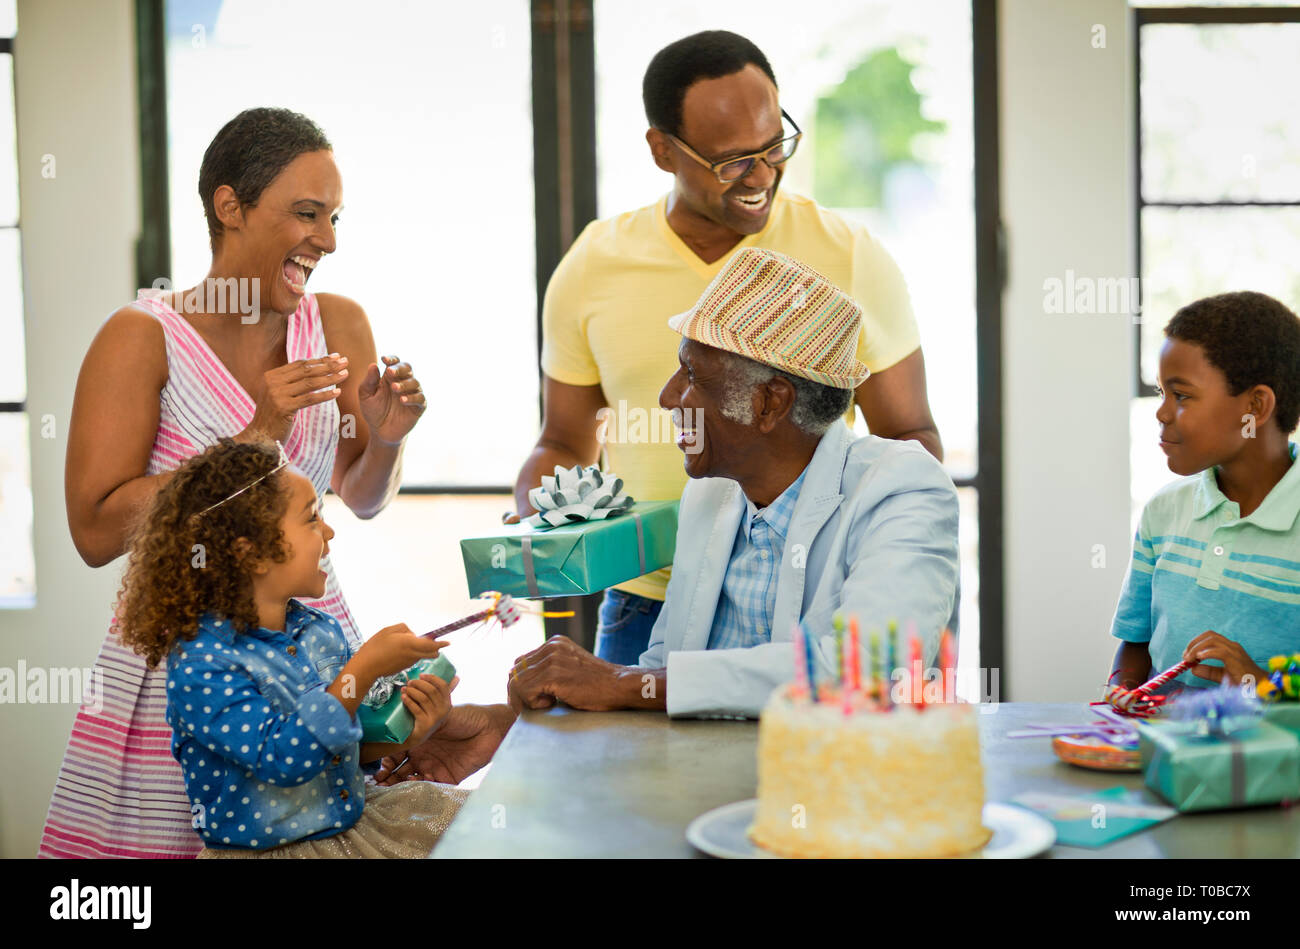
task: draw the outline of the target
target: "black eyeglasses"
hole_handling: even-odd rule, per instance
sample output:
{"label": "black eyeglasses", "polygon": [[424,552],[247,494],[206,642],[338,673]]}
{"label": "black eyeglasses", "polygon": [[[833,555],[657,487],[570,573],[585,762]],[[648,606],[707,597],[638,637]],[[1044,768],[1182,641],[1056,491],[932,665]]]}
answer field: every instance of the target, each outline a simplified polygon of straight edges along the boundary
{"label": "black eyeglasses", "polygon": [[775,168],[787,161],[795,153],[802,134],[797,124],[783,109],[781,115],[795,130],[794,134],[759,152],[715,162],[711,162],[700,155],[683,141],[671,133],[663,132],[691,157],[714,173],[718,180],[723,183],[731,182],[745,177],[752,171],[757,161],[761,159],[770,167]]}

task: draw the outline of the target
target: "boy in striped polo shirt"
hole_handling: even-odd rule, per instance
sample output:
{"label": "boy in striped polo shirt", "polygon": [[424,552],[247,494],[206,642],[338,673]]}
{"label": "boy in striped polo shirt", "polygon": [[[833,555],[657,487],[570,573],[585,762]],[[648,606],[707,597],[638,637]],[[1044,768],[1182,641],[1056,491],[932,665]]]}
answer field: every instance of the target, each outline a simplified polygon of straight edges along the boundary
{"label": "boy in striped polo shirt", "polygon": [[1297,446],[1288,439],[1300,418],[1300,319],[1282,303],[1258,292],[1233,292],[1205,298],[1181,308],[1166,327],[1159,368],[1161,444],[1171,470],[1186,477],[1163,488],[1145,505],[1111,631],[1121,641],[1110,680],[1130,689],[1185,658],[1199,663],[1177,678],[1183,686],[1204,687],[1220,682],[1265,681],[1267,657],[1300,649],[1300,465],[1295,464]]}

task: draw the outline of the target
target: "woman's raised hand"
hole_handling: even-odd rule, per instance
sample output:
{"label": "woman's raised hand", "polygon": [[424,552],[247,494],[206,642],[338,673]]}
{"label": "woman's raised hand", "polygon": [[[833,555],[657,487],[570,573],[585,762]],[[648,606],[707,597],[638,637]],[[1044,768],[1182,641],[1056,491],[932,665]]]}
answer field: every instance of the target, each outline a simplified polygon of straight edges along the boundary
{"label": "woman's raised hand", "polygon": [[361,412],[372,436],[392,445],[400,443],[412,429],[427,407],[424,393],[409,364],[399,360],[398,356],[382,356],[383,368],[373,362],[357,390]]}
{"label": "woman's raised hand", "polygon": [[348,377],[347,358],[336,353],[326,356],[293,361],[264,373],[265,384],[263,394],[257,401],[255,413],[245,432],[264,436],[284,442],[292,429],[296,411],[309,406],[337,399],[341,392],[340,385]]}

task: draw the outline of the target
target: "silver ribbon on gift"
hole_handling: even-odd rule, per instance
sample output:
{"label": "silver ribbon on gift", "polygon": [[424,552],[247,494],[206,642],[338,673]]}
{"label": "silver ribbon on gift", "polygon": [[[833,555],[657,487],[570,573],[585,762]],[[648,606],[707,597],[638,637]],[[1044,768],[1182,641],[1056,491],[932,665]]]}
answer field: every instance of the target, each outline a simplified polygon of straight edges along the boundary
{"label": "silver ribbon on gift", "polygon": [[[537,564],[533,559],[533,538],[525,534],[519,540],[519,552],[524,561],[524,583],[528,588],[528,597],[541,597],[542,591],[537,584]],[[645,526],[641,522],[641,514],[633,510],[632,515],[632,523],[637,525],[637,559],[641,566],[641,575],[645,577],[646,567],[646,533]]]}
{"label": "silver ribbon on gift", "polygon": [[639,566],[642,576],[646,573],[645,539],[641,515],[633,512],[632,516],[636,531],[639,562]]}
{"label": "silver ribbon on gift", "polygon": [[529,490],[529,501],[538,512],[524,521],[536,530],[590,520],[598,520],[624,513],[633,505],[633,499],[622,491],[623,481],[612,473],[602,472],[595,466],[578,466],[568,469],[556,465],[554,476],[542,476],[542,485]]}
{"label": "silver ribbon on gift", "polygon": [[376,709],[382,708],[409,680],[405,670],[394,674],[380,677],[374,682],[363,700],[363,704]]}
{"label": "silver ribbon on gift", "polygon": [[[525,534],[519,540],[519,552],[524,561],[524,583],[528,588],[528,597],[541,597],[542,591],[537,584],[537,564],[533,557],[533,538]],[[646,528],[641,522],[641,514],[632,510],[632,523],[637,525],[637,559],[641,566],[641,575],[645,577],[646,567]]]}
{"label": "silver ribbon on gift", "polygon": [[521,538],[521,550],[525,579],[529,596],[538,598],[541,594],[537,582],[532,546],[532,538],[526,535]]}

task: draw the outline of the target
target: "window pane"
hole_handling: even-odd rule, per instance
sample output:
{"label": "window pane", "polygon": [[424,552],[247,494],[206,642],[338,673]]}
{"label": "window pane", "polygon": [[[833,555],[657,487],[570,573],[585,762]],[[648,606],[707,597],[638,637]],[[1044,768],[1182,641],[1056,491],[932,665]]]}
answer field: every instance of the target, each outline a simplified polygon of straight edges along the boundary
{"label": "window pane", "polygon": [[345,189],[337,252],[324,261],[308,288],[351,296],[367,309],[379,354],[394,353],[411,362],[431,405],[406,446],[403,474],[405,484],[510,484],[538,433],[538,395],[529,4],[524,0],[487,0],[473,4],[359,4],[337,0],[267,4],[253,0],[228,0],[206,19],[191,14],[192,4],[169,2],[167,78],[174,279],[187,287],[206,275],[211,255],[196,185],[202,154],[219,128],[243,108],[273,104],[302,112],[318,123],[332,142]]}
{"label": "window pane", "polygon": [[1144,208],[1141,219],[1143,266],[1142,369],[1144,380],[1154,385],[1164,327],[1179,307],[1207,295],[1237,290],[1255,290],[1275,297],[1294,310],[1300,309],[1300,273],[1295,266],[1295,251],[1300,245],[1300,208]]}
{"label": "window pane", "polygon": [[598,0],[595,7],[599,210],[603,218],[650,204],[671,188],[671,178],[652,163],[644,137],[646,125],[641,95],[641,78],[654,53],[674,40],[703,29],[729,29],[751,39],[766,54],[780,85],[782,105],[806,133],[797,153],[786,166],[782,189],[806,194],[867,226],[897,261],[907,281],[925,352],[931,406],[944,442],[947,466],[954,477],[975,473],[977,397],[975,350],[972,86],[970,4],[963,0],[924,3],[878,2],[846,5],[836,0],[807,0],[792,24],[785,0],[755,0],[726,12],[718,5],[676,0],[642,4]]}
{"label": "window pane", "polygon": [[24,316],[19,231],[15,229],[0,229],[0,402],[23,402],[26,398]]}
{"label": "window pane", "polygon": [[0,0],[0,37],[15,37],[17,28],[16,0]]}
{"label": "window pane", "polygon": [[18,175],[17,171],[15,105],[13,81],[13,56],[0,53],[0,227],[10,227],[18,224]]}
{"label": "window pane", "polygon": [[27,415],[23,413],[0,413],[0,537],[5,538],[5,543],[0,544],[0,608],[25,608],[34,606],[36,589],[33,547],[33,510],[31,490]]}
{"label": "window pane", "polygon": [[1144,201],[1300,200],[1300,124],[1292,118],[1300,113],[1300,23],[1230,25],[1154,24],[1141,27],[1142,171]]}

